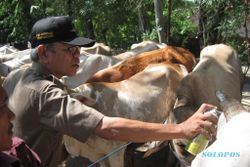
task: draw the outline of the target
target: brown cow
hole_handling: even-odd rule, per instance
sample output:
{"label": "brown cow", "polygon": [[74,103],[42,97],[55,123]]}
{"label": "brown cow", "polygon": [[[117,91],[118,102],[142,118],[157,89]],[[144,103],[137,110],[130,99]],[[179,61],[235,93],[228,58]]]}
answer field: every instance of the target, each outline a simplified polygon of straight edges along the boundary
{"label": "brown cow", "polygon": [[174,64],[183,64],[187,69],[189,73],[192,69],[195,63],[194,55],[192,53],[185,49],[179,47],[167,46],[167,47],[148,52],[145,52],[141,54],[134,57],[132,57],[121,62],[113,66],[99,71],[86,81],[89,83],[94,82],[116,82],[127,79],[137,73],[141,71],[150,64],[155,63],[166,62]]}

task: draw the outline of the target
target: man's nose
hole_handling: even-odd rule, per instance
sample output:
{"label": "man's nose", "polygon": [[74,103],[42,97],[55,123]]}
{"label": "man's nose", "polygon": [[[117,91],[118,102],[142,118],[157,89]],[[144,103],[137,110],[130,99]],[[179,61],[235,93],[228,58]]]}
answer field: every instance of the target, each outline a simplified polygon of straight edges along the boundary
{"label": "man's nose", "polygon": [[80,56],[80,47],[76,49],[74,54],[73,55],[74,57],[79,58]]}

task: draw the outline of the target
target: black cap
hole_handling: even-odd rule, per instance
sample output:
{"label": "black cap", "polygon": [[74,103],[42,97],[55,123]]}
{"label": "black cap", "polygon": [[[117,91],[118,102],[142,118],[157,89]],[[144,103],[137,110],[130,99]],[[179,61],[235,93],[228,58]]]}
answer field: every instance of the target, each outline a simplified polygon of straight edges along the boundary
{"label": "black cap", "polygon": [[40,44],[44,44],[56,42],[62,42],[68,44],[86,47],[90,47],[94,45],[95,41],[91,39],[77,36],[76,32],[75,32],[72,20],[69,16],[55,16],[53,17],[49,17],[39,20],[33,25],[29,39],[30,42],[33,49],[34,48]]}

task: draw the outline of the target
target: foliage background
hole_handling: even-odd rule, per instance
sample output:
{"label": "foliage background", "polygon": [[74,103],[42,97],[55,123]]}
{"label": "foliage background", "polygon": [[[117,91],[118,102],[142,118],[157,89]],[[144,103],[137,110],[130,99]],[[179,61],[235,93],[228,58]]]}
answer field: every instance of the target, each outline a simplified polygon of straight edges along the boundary
{"label": "foliage background", "polygon": [[[170,45],[181,46],[191,50],[199,50],[204,46],[210,44],[223,42],[231,45],[236,48],[242,57],[248,53],[243,42],[250,39],[245,37],[240,36],[236,31],[246,23],[246,18],[249,12],[249,0],[196,0],[192,1],[176,0],[2,0],[0,3],[0,44],[11,43],[27,43],[30,30],[35,21],[46,16],[59,15],[68,15],[72,16],[77,30],[80,35],[94,39],[98,42],[102,42],[113,48],[122,48],[126,50],[134,43],[140,42],[143,40],[151,40],[158,41],[159,37],[157,33],[160,29],[165,33],[166,28],[170,28],[170,32],[168,38],[170,40],[164,42]],[[163,4],[163,26],[156,26],[156,20],[154,8],[154,4],[159,2]],[[167,17],[171,17],[171,23],[167,22]]]}

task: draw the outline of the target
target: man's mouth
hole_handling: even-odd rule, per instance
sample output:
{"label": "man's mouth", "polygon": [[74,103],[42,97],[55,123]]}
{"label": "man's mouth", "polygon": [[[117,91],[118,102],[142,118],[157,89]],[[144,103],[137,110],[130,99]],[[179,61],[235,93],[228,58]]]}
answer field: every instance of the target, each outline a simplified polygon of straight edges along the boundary
{"label": "man's mouth", "polygon": [[74,64],[73,67],[78,68],[80,66],[78,64]]}

